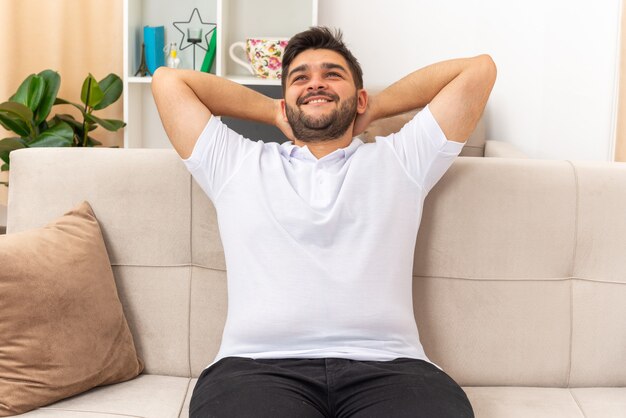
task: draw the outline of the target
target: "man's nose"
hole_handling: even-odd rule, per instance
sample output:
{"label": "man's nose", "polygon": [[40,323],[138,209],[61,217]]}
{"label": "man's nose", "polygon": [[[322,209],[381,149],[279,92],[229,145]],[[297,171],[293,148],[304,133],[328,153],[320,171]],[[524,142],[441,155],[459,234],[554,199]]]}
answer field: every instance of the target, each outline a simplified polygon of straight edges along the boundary
{"label": "man's nose", "polygon": [[312,76],[310,80],[308,88],[308,90],[322,90],[327,88],[327,84],[323,77],[319,76]]}

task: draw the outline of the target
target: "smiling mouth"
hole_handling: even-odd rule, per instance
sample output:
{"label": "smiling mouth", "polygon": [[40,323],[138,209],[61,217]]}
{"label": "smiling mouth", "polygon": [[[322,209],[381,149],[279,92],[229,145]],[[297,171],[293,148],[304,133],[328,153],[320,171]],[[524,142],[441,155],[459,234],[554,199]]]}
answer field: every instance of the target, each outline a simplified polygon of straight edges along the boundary
{"label": "smiling mouth", "polygon": [[324,94],[322,95],[318,94],[310,95],[298,100],[299,103],[296,104],[300,105],[319,104],[335,102],[336,98]]}
{"label": "smiling mouth", "polygon": [[326,99],[315,99],[304,103],[306,105],[311,104],[328,103],[332,102],[332,100]]}

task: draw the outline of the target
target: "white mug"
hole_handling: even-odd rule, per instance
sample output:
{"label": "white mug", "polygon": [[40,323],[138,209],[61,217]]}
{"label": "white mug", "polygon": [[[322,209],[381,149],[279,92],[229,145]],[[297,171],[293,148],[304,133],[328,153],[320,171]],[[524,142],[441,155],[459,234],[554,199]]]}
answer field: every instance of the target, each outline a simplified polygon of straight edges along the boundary
{"label": "white mug", "polygon": [[[283,38],[253,37],[248,37],[245,42],[236,42],[231,45],[229,49],[229,54],[232,60],[243,67],[252,74],[261,78],[280,79],[282,75],[282,56],[289,39]],[[234,53],[237,48],[244,50],[246,54],[247,61],[240,58]]]}

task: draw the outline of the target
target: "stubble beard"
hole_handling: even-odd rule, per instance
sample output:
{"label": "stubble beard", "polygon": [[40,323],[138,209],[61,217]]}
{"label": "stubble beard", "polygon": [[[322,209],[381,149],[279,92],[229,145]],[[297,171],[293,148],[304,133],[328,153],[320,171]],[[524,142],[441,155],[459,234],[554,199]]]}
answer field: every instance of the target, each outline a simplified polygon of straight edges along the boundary
{"label": "stubble beard", "polygon": [[287,118],[295,137],[299,140],[305,142],[321,142],[336,139],[342,136],[354,122],[357,112],[357,94],[356,96],[347,99],[341,104],[339,108],[335,108],[332,112],[317,117],[305,114],[297,104],[294,108],[285,104]]}

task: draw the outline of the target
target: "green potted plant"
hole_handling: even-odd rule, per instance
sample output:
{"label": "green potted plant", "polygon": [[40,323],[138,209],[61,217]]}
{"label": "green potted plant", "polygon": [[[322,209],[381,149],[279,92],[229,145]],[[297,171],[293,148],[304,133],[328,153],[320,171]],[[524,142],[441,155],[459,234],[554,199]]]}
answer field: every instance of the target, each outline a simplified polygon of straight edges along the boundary
{"label": "green potted plant", "polygon": [[[81,91],[81,104],[70,102],[57,96],[61,80],[57,72],[48,69],[36,74],[31,74],[23,81],[13,96],[7,101],[0,104],[0,125],[17,135],[0,140],[0,159],[3,163],[0,167],[0,171],[7,171],[10,167],[10,153],[16,149],[32,147],[92,147],[102,144],[89,134],[99,126],[110,131],[116,131],[125,126],[124,122],[120,120],[100,118],[94,115],[94,111],[104,109],[119,99],[123,87],[121,79],[112,73],[98,82],[90,73],[84,80]],[[82,113],[82,121],[77,120],[70,114],[57,114],[48,119],[52,106],[61,104],[72,105]],[[8,185],[6,181],[0,184]]]}

